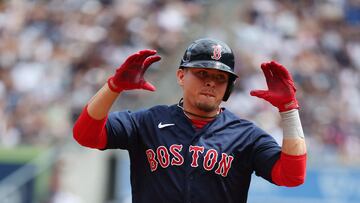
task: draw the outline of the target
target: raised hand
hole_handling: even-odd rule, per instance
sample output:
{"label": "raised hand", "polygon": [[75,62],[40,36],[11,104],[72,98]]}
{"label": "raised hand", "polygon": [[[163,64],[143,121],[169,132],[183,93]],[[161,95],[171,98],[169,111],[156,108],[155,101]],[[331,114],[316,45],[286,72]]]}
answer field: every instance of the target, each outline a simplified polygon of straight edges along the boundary
{"label": "raised hand", "polygon": [[142,50],[129,56],[121,66],[117,68],[115,74],[108,79],[108,85],[111,90],[115,92],[120,92],[124,90],[143,89],[151,91],[155,91],[156,87],[144,79],[144,73],[152,63],[159,61],[162,58],[156,54],[156,50]]}
{"label": "raised hand", "polygon": [[261,98],[267,101],[279,109],[280,113],[286,111],[293,109],[298,109],[299,107],[298,103],[295,96],[296,88],[294,84],[293,80],[290,74],[285,67],[274,61],[261,64],[261,68],[265,76],[267,85],[269,90],[254,90],[249,93],[252,95]]}

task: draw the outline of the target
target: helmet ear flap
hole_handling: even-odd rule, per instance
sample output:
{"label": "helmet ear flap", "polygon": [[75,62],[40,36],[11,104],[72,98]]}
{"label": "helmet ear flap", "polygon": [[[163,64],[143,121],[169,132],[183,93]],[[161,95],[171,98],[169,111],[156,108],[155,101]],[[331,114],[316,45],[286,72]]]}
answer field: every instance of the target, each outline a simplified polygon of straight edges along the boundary
{"label": "helmet ear flap", "polygon": [[223,100],[224,101],[226,102],[230,96],[231,92],[233,91],[236,80],[231,78],[231,79],[229,78],[228,84],[224,95]]}

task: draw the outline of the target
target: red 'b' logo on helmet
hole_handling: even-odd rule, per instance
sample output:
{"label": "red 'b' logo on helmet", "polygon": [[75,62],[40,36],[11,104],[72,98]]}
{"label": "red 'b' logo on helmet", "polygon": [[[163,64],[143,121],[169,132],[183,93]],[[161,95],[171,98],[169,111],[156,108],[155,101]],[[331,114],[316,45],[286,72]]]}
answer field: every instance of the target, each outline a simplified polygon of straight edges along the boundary
{"label": "red 'b' logo on helmet", "polygon": [[214,45],[212,46],[213,50],[213,55],[210,57],[215,60],[219,60],[221,57],[221,45]]}

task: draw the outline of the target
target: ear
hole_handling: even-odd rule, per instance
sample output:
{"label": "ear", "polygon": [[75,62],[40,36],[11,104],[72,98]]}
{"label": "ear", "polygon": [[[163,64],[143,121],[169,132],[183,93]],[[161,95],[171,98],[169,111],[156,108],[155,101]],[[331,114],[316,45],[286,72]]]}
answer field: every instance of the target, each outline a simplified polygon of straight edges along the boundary
{"label": "ear", "polygon": [[177,72],[177,81],[180,86],[183,86],[184,82],[184,77],[185,73],[184,69],[178,69]]}

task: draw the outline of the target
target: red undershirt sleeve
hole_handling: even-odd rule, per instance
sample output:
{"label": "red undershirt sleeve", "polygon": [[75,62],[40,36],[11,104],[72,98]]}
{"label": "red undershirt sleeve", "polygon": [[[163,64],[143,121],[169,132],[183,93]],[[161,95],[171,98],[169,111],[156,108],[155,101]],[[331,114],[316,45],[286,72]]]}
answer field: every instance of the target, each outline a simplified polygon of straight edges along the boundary
{"label": "red undershirt sleeve", "polygon": [[289,155],[282,152],[281,153],[280,158],[274,165],[272,169],[272,179],[274,183],[280,186],[294,187],[303,184],[305,180],[306,168],[306,154],[297,156],[295,155]]}
{"label": "red undershirt sleeve", "polygon": [[98,120],[97,120],[91,117],[88,113],[87,108],[87,104],[84,109],[82,111],[73,128],[73,136],[74,138],[80,145],[92,148],[100,149],[104,149],[106,148],[107,140],[107,132],[105,126],[108,117],[107,115],[104,119]]}

